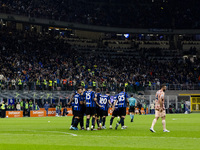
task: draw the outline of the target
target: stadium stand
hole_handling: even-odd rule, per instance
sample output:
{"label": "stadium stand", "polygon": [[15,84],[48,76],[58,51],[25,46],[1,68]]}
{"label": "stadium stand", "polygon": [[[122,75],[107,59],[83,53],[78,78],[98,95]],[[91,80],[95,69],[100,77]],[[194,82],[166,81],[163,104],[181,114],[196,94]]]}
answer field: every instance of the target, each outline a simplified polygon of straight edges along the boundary
{"label": "stadium stand", "polygon": [[[19,31],[5,27],[2,27],[0,31],[1,36],[0,51],[1,55],[0,59],[1,71],[0,69],[1,90],[7,89],[32,90],[43,90],[44,79],[47,83],[45,84],[46,88],[44,89],[55,90],[74,90],[76,86],[83,84],[82,81],[87,86],[96,82],[96,86],[113,91],[115,91],[121,86],[128,85],[127,90],[131,92],[147,89],[157,89],[162,83],[166,83],[169,85],[175,85],[179,89],[187,89],[187,85],[192,85],[196,89],[200,88],[199,74],[200,66],[200,59],[197,57],[191,60],[190,58],[183,58],[183,54],[178,50],[168,50],[165,48],[160,48],[156,46],[162,44],[166,44],[169,42],[163,41],[152,41],[146,42],[142,41],[141,43],[152,43],[155,47],[145,48],[141,48],[136,46],[129,47],[124,47],[110,46],[109,43],[124,45],[133,45],[128,41],[105,40],[95,41],[88,39],[83,39],[76,37],[64,37],[59,35],[38,33],[31,31]],[[100,42],[103,46],[102,48],[96,47]],[[49,87],[50,81],[54,83]],[[24,88],[19,88],[21,83]],[[66,78],[66,85],[63,84]]]}
{"label": "stadium stand", "polygon": [[71,22],[76,22],[86,24],[98,25],[103,26],[112,26],[132,28],[169,28],[175,29],[179,28],[184,29],[188,28],[192,29],[200,28],[199,7],[200,3],[198,0],[194,0],[190,3],[186,0],[179,1],[163,0],[159,0],[155,2],[154,0],[142,0],[142,4],[140,0],[128,0],[124,1],[120,0],[111,0],[107,1],[97,0],[93,1],[89,0],[67,0],[69,1],[61,0],[50,0],[46,1],[42,0],[41,1],[33,0],[0,0],[0,12],[5,13],[15,14],[22,15],[30,17],[43,18]]}

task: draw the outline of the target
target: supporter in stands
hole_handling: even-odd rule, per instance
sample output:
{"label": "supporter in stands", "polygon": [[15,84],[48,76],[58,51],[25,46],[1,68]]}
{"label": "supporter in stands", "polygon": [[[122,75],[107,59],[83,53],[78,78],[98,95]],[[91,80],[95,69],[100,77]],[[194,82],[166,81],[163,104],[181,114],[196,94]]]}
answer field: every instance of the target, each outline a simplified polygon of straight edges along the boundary
{"label": "supporter in stands", "polygon": [[158,1],[154,2],[150,1],[144,1],[142,2],[138,0],[133,1],[129,0],[123,1],[112,1],[112,3],[104,2],[100,0],[97,3],[85,0],[62,0],[58,1],[52,0],[42,1],[26,0],[14,1],[9,0],[5,1],[0,1],[0,10],[1,12],[27,16],[30,17],[43,18],[71,22],[76,22],[86,24],[98,25],[105,26],[112,26],[134,28],[162,28],[166,29],[175,28],[200,28],[199,8],[200,2],[197,0],[193,0],[193,3],[188,2],[188,0],[174,1]]}
{"label": "supporter in stands", "polygon": [[[13,79],[18,82],[16,84],[23,89],[24,84],[27,84],[29,90],[33,90],[37,82],[41,84],[47,79],[46,81],[51,90],[57,90],[57,88],[52,88],[55,84],[54,80],[61,78],[63,89],[73,90],[75,86],[82,84],[86,87],[90,84],[93,85],[92,81],[96,81],[96,87],[100,87],[106,90],[116,90],[123,86],[128,85],[127,89],[132,92],[144,89],[144,86],[151,82],[150,88],[156,89],[156,85],[159,85],[163,83],[172,84],[178,84],[182,88],[186,85],[193,84],[197,84],[200,70],[199,63],[200,65],[200,59],[198,58],[193,61],[187,60],[179,60],[175,58],[166,62],[158,62],[158,60],[150,60],[142,55],[140,58],[122,57],[115,58],[105,54],[105,55],[98,54],[96,55],[84,53],[77,51],[70,47],[63,39],[55,38],[55,36],[50,34],[39,34],[29,31],[24,31],[24,32],[8,29],[10,28],[0,29],[0,37],[2,37],[0,45],[0,49],[6,48],[6,51],[0,51],[0,65],[1,83],[4,87],[4,89],[9,89],[8,83]],[[116,56],[114,52],[112,56]],[[55,86],[59,86],[57,82]],[[167,71],[163,74],[166,69]]]}

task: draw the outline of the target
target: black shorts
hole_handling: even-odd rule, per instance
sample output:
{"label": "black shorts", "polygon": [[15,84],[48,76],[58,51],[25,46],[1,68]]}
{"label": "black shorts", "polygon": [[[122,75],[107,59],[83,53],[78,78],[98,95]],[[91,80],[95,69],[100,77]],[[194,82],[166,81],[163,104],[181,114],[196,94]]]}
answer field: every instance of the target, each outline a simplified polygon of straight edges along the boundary
{"label": "black shorts", "polygon": [[84,115],[86,112],[86,107],[84,106],[82,106],[81,111],[82,116],[84,116]]}
{"label": "black shorts", "polygon": [[102,117],[104,116],[108,116],[108,111],[107,111],[100,109],[99,112],[99,116]]}
{"label": "black shorts", "polygon": [[133,112],[134,114],[135,112],[135,106],[130,106],[129,109],[129,113]]}
{"label": "black shorts", "polygon": [[119,109],[119,116],[126,116],[126,107],[122,107],[117,109]]}
{"label": "black shorts", "polygon": [[86,115],[90,115],[91,116],[96,115],[96,107],[86,107]]}
{"label": "black shorts", "polygon": [[120,116],[119,113],[119,109],[117,109],[113,111],[112,116],[116,117]]}
{"label": "black shorts", "polygon": [[74,117],[82,117],[82,115],[81,111],[78,111],[74,110],[73,113]]}
{"label": "black shorts", "polygon": [[99,107],[96,107],[96,116],[99,117],[100,115],[100,111]]}

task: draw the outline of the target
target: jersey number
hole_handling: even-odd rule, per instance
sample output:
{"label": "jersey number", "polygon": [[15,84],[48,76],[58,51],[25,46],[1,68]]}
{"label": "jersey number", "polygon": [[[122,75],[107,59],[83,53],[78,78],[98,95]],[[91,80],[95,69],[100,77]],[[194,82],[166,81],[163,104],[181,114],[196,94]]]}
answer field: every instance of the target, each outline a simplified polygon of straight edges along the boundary
{"label": "jersey number", "polygon": [[107,98],[100,98],[100,104],[106,104],[107,102]]}
{"label": "jersey number", "polygon": [[75,98],[75,104],[78,104],[78,98]]}
{"label": "jersey number", "polygon": [[90,100],[91,96],[90,97],[90,93],[86,93],[86,99],[89,100]]}
{"label": "jersey number", "polygon": [[123,102],[125,99],[124,95],[120,95],[118,96],[119,102]]}

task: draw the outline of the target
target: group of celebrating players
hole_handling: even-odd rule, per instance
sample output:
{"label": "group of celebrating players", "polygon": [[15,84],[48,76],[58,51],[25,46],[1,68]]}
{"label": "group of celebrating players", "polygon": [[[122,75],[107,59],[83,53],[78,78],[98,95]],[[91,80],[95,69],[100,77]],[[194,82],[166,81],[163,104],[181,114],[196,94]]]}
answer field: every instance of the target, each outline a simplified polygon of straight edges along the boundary
{"label": "group of celebrating players", "polygon": [[[131,119],[131,122],[133,122],[134,115],[136,103],[136,101],[133,97],[133,94],[129,99],[124,87],[121,87],[121,88],[118,94],[114,96],[113,102],[111,104],[110,93],[108,92],[107,91],[105,95],[101,94],[101,92],[99,88],[97,88],[95,93],[92,89],[92,85],[91,87],[90,85],[86,91],[81,85],[77,90],[72,96],[68,105],[72,105],[73,114],[72,123],[70,129],[73,130],[78,130],[78,125],[80,122],[80,126],[83,131],[84,129],[84,116],[86,113],[86,130],[96,130],[95,127],[96,122],[98,127],[98,130],[102,129],[106,129],[105,122],[106,122],[106,118],[108,115],[108,110],[110,106],[112,109],[112,116],[110,120],[110,129],[112,129],[112,126],[114,118],[116,117],[120,118],[116,124],[115,130],[116,130],[121,123],[121,129],[125,129],[128,127],[124,125],[124,121],[126,114],[126,106],[130,106],[129,110]],[[155,133],[154,126],[159,118],[162,118],[163,132],[170,132],[170,131],[166,129],[166,122],[165,120],[166,114],[164,102],[165,93],[166,89],[166,86],[167,85],[163,84],[160,90],[156,92],[155,107],[156,111],[155,112],[155,119],[153,120],[152,125],[150,129],[150,131]],[[91,116],[92,118],[92,123],[91,128],[89,128],[90,120]]]}
{"label": "group of celebrating players", "polygon": [[[115,128],[116,130],[121,123],[121,129],[125,129],[128,127],[124,125],[124,121],[126,114],[126,108],[129,104],[128,96],[126,92],[124,87],[121,87],[120,92],[115,96],[114,97],[113,101],[111,104],[110,93],[108,92],[107,91],[105,95],[101,94],[101,89],[97,88],[95,93],[92,89],[92,86],[89,86],[87,90],[86,90],[81,86],[77,88],[77,90],[72,96],[68,105],[72,105],[73,114],[72,123],[70,129],[73,130],[78,130],[78,125],[80,122],[80,126],[83,131],[84,129],[84,116],[85,114],[87,119],[86,122],[86,130],[96,130],[95,128],[95,124],[97,124],[98,128],[97,127],[98,130],[102,129],[106,129],[105,122],[106,122],[106,118],[108,115],[108,110],[110,106],[112,109],[112,116],[110,120],[110,129],[112,129],[112,126],[114,118],[117,117],[121,119],[116,123],[116,127]],[[92,118],[92,123],[91,127],[89,127],[90,123],[90,118]]]}

